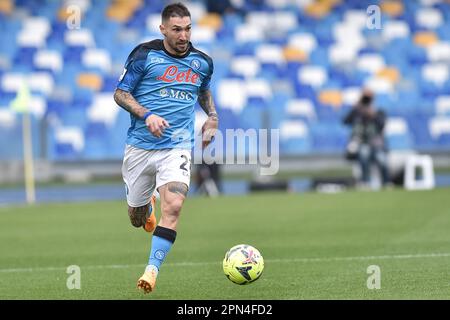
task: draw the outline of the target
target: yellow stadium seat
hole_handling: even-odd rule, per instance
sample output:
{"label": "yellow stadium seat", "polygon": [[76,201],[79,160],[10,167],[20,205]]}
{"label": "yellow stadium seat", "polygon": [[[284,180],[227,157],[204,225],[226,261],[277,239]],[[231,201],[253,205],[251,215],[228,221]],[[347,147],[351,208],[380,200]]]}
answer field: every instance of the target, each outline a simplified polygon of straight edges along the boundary
{"label": "yellow stadium seat", "polygon": [[399,70],[394,67],[387,67],[377,72],[376,76],[379,77],[383,78],[393,83],[395,83],[399,81],[400,79],[400,74]]}
{"label": "yellow stadium seat", "polygon": [[8,15],[12,13],[14,9],[14,4],[12,0],[1,0],[0,3],[0,12],[1,12]]}
{"label": "yellow stadium seat", "polygon": [[341,92],[338,90],[324,90],[319,93],[319,97],[318,98],[319,102],[325,105],[329,105],[335,108],[338,108],[342,106],[343,102],[343,98]]}
{"label": "yellow stadium seat", "polygon": [[107,10],[106,14],[109,19],[119,22],[123,23],[129,20],[133,14],[133,10],[124,7],[116,6],[112,6],[107,9]]}
{"label": "yellow stadium seat", "polygon": [[422,31],[420,32],[416,32],[414,35],[413,40],[414,38],[414,43],[419,46],[426,47],[430,46],[438,42],[439,40],[438,36],[434,32],[430,31]]}
{"label": "yellow stadium seat", "polygon": [[309,16],[317,18],[322,18],[328,15],[331,9],[331,7],[328,3],[322,2],[315,2],[305,7],[305,13]]}
{"label": "yellow stadium seat", "polygon": [[386,14],[392,17],[396,17],[404,13],[404,6],[402,2],[400,1],[383,1],[381,4],[381,11]]}
{"label": "yellow stadium seat", "polygon": [[77,83],[79,87],[82,87],[91,89],[95,91],[99,91],[103,85],[103,81],[102,77],[94,73],[80,73],[77,78]]}
{"label": "yellow stadium seat", "polygon": [[205,15],[201,18],[198,20],[198,25],[201,26],[209,27],[217,31],[221,28],[223,23],[222,19],[220,15],[214,13],[210,13]]}
{"label": "yellow stadium seat", "polygon": [[308,60],[308,56],[307,53],[297,48],[293,47],[286,47],[285,49],[284,47],[283,53],[286,60],[286,61],[299,62],[305,62]]}

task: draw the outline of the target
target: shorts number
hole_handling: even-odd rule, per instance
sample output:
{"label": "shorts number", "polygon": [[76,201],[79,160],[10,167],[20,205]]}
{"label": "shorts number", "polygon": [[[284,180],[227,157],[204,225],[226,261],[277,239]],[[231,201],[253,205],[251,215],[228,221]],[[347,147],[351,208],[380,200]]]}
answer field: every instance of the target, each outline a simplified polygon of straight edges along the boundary
{"label": "shorts number", "polygon": [[186,155],[181,155],[181,156],[184,160],[184,162],[180,165],[180,169],[181,169],[187,172],[190,171],[186,168],[186,164],[187,165],[189,161]]}

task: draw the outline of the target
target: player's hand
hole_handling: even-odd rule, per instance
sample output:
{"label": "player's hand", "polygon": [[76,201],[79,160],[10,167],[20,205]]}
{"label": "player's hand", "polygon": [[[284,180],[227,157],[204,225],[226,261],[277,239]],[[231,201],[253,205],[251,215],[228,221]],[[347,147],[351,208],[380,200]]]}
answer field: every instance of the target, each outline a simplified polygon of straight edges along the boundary
{"label": "player's hand", "polygon": [[161,137],[165,129],[169,127],[169,123],[163,118],[155,114],[151,114],[151,115],[147,117],[145,123],[149,131],[155,136],[159,138]]}
{"label": "player's hand", "polygon": [[215,135],[218,128],[218,118],[216,114],[209,116],[207,120],[205,122],[202,127],[202,147],[204,148],[208,146],[211,142]]}

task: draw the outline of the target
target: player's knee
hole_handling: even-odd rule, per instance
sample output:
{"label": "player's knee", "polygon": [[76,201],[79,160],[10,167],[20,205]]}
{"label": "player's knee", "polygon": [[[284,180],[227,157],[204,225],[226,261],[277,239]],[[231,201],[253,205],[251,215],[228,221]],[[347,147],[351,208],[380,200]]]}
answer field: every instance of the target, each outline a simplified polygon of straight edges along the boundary
{"label": "player's knee", "polygon": [[164,201],[166,202],[162,204],[162,209],[167,215],[172,216],[178,217],[181,211],[181,210],[183,203],[183,199],[175,198],[168,201]]}

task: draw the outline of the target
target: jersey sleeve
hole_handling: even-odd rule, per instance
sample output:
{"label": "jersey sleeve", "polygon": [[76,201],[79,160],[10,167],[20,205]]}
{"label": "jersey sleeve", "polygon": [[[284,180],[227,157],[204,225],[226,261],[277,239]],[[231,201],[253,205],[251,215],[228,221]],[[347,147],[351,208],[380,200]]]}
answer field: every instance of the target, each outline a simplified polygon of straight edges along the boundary
{"label": "jersey sleeve", "polygon": [[146,52],[138,48],[132,52],[127,60],[122,75],[120,76],[117,88],[123,90],[127,92],[132,92],[136,86],[142,78],[146,71],[146,64],[147,56]]}
{"label": "jersey sleeve", "polygon": [[209,90],[210,86],[211,79],[214,69],[213,63],[212,59],[207,59],[209,69],[208,71],[208,75],[204,78],[200,87],[200,91],[202,91]]}

